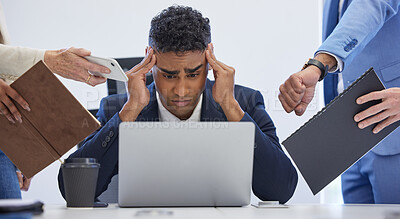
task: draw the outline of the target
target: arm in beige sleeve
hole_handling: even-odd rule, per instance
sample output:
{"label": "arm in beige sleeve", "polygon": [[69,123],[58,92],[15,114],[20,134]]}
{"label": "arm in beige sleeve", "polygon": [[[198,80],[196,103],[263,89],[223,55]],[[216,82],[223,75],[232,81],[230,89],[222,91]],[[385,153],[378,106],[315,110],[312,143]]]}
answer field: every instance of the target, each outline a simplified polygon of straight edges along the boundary
{"label": "arm in beige sleeve", "polygon": [[4,45],[0,44],[0,78],[4,79],[7,81],[11,80],[12,81],[16,80],[20,76],[35,64],[41,60],[43,60],[44,56],[45,50],[34,49]]}

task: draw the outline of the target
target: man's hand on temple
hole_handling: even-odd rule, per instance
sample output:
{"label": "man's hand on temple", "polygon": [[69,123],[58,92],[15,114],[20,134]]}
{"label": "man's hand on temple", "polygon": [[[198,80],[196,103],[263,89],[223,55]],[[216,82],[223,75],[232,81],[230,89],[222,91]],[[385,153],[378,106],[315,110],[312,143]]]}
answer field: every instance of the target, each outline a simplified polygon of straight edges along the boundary
{"label": "man's hand on temple", "polygon": [[228,66],[221,62],[217,60],[214,54],[214,48],[212,43],[210,43],[207,48],[206,53],[206,58],[209,64],[213,71],[215,80],[215,84],[213,85],[212,92],[214,100],[221,106],[229,122],[230,121],[239,121],[244,117],[244,113],[240,106],[234,97],[234,84],[235,68]]}
{"label": "man's hand on temple", "polygon": [[65,78],[71,79],[89,84],[89,85],[94,86],[105,82],[106,78],[93,75],[90,74],[89,71],[94,72],[106,73],[110,73],[110,70],[106,67],[92,63],[83,58],[84,56],[88,56],[92,53],[86,49],[80,48],[76,48],[72,47],[67,49],[53,50],[46,50],[44,57],[44,61],[47,66],[52,72],[57,74]]}
{"label": "man's hand on temple", "polygon": [[122,109],[119,114],[121,121],[135,121],[137,117],[144,107],[149,104],[150,98],[150,94],[148,89],[146,86],[146,73],[149,72],[156,62],[156,58],[154,54],[154,50],[150,47],[148,47],[146,52],[146,56],[141,62],[126,73],[129,79],[127,83],[128,93],[127,91],[128,100]]}
{"label": "man's hand on temple", "polygon": [[367,94],[360,97],[356,100],[357,104],[363,104],[370,101],[375,100],[382,100],[382,102],[371,107],[359,113],[354,116],[354,120],[358,123],[358,128],[362,129],[376,123],[378,123],[373,130],[375,134],[379,132],[383,129],[391,124],[400,120],[400,90],[399,86],[394,88],[391,88],[380,91],[372,92]]}
{"label": "man's hand on temple", "polygon": [[[314,97],[315,88],[321,74],[321,71],[316,66],[310,65],[305,69],[293,74],[279,87],[280,93],[278,97],[285,111],[288,113],[295,111],[295,114],[299,116],[303,115],[307,107]],[[336,59],[329,55],[324,53],[320,53],[313,59],[315,59],[321,62],[325,65],[328,65],[329,69],[336,65]]]}

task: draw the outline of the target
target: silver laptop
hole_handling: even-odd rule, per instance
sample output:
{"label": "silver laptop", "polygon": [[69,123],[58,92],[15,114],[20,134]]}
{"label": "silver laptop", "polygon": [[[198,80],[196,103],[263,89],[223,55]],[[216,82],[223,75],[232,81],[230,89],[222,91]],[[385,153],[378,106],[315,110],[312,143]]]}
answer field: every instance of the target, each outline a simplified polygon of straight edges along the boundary
{"label": "silver laptop", "polygon": [[173,123],[151,122],[132,122],[130,123],[121,123],[119,129],[119,183],[118,202],[120,207],[169,206],[244,206],[250,203],[255,127],[252,122],[203,122]]}

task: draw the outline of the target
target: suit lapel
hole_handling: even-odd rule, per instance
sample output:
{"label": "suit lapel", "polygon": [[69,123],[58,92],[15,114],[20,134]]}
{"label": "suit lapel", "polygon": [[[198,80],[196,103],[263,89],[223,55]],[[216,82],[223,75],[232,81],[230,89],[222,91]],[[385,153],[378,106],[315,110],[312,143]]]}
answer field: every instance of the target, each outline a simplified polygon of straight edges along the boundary
{"label": "suit lapel", "polygon": [[[324,7],[323,16],[323,27],[322,36],[324,42],[332,32],[336,26],[338,22],[339,18],[339,0],[326,0]],[[337,87],[338,83],[338,75],[336,74],[329,74],[324,78],[323,82],[324,84],[323,90],[324,88],[324,98],[325,104],[327,104],[338,95]],[[342,15],[347,7],[347,3],[346,1],[344,6],[343,7]]]}
{"label": "suit lapel", "polygon": [[341,11],[340,18],[342,17],[344,13],[347,9],[347,8],[351,2],[351,0],[344,0],[343,3]]}
{"label": "suit lapel", "polygon": [[225,114],[224,114],[222,109],[219,104],[217,104],[213,98],[212,93],[212,87],[214,83],[207,79],[206,83],[206,87],[203,93],[203,98],[201,112],[201,121],[227,121]]}
{"label": "suit lapel", "polygon": [[326,0],[325,3],[323,13],[323,23],[322,38],[323,42],[332,32],[336,26],[338,22],[338,18],[339,16],[338,12],[339,8],[339,0]]}

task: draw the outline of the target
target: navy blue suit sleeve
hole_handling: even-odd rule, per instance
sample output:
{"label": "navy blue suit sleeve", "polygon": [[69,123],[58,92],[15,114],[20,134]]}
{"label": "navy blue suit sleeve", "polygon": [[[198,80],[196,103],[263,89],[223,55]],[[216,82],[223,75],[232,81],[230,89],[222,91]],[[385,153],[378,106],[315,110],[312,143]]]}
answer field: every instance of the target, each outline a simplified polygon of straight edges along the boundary
{"label": "navy blue suit sleeve", "polygon": [[255,135],[253,173],[252,186],[254,194],[261,200],[276,200],[282,203],[287,202],[292,196],[296,187],[298,179],[297,173],[289,158],[284,153],[279,143],[279,140],[276,134],[276,129],[271,119],[265,110],[264,102],[261,93],[257,91],[253,93],[247,102],[247,105],[244,110],[246,112],[241,121],[249,121],[254,123],[256,128]]}
{"label": "navy blue suit sleeve", "polygon": [[[97,114],[98,119],[103,126],[84,140],[82,147],[69,156],[71,158],[96,158],[100,165],[100,166],[95,196],[96,198],[107,189],[112,177],[118,172],[118,129],[121,122],[118,112],[113,115],[106,115],[110,111],[115,112],[115,110],[109,110],[111,109],[107,99],[103,99],[100,104],[100,108]],[[63,177],[61,169],[60,169],[58,177],[59,188],[62,195],[65,199]]]}

